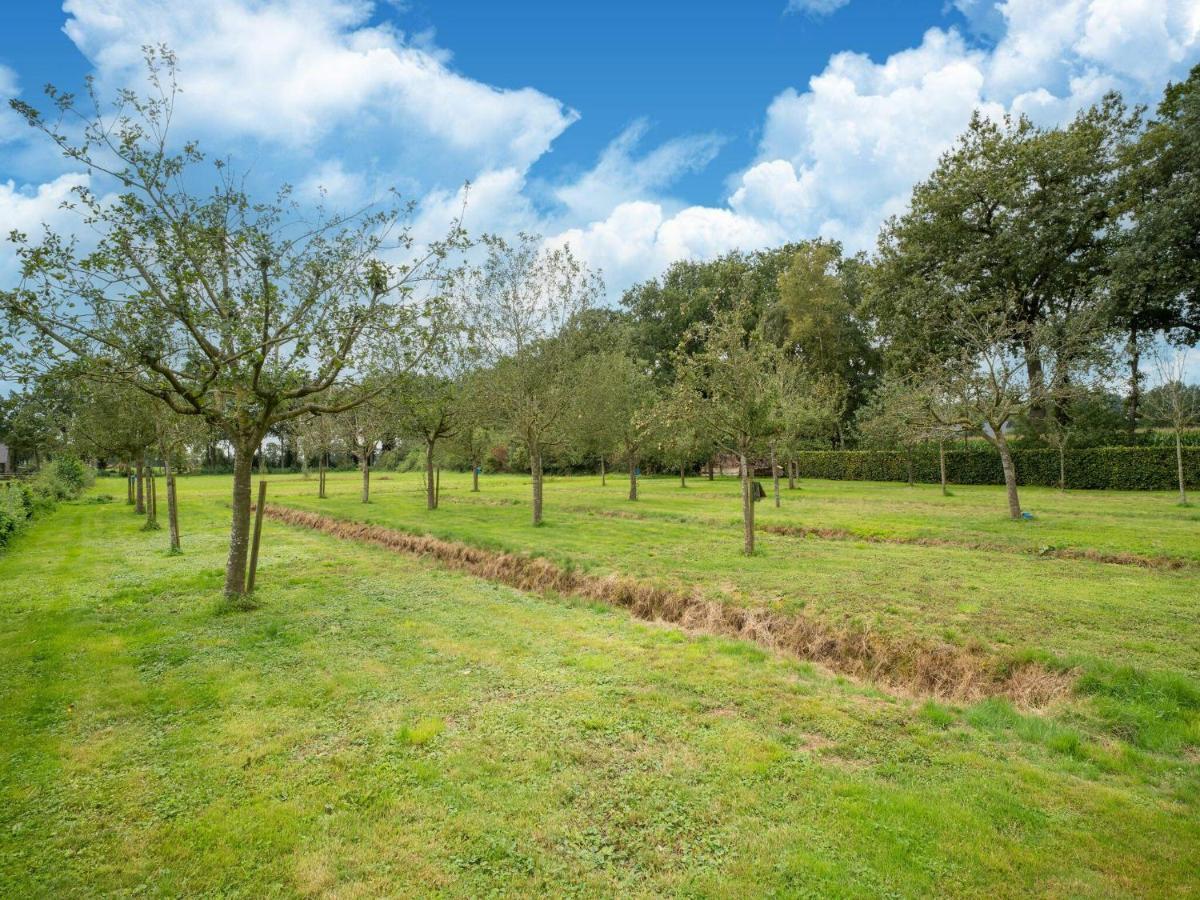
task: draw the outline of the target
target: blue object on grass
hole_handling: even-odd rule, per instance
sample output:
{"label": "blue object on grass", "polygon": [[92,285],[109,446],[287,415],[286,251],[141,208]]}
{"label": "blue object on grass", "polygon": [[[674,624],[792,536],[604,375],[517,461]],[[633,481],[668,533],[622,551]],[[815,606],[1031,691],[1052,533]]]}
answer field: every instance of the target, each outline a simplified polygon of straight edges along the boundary
{"label": "blue object on grass", "polygon": [[1021,513],[1021,518],[1025,520],[1030,520],[1034,519],[1034,515],[1026,510]]}

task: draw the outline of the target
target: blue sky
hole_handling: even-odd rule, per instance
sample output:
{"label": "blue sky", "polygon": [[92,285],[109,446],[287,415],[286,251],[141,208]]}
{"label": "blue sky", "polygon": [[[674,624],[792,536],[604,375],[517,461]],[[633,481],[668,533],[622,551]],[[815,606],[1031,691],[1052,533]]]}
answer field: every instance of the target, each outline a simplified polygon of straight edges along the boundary
{"label": "blue sky", "polygon": [[[674,195],[698,204],[720,197],[729,170],[751,162],[761,132],[763,111],[782,87],[803,85],[839,51],[852,50],[880,59],[919,42],[930,26],[957,26],[970,32],[965,16],[942,0],[863,0],[826,14],[787,8],[785,0],[705,4],[616,0],[603,4],[547,2],[498,3],[475,0],[416,1],[404,4],[377,3],[368,18],[432,40],[450,55],[455,70],[481,82],[507,88],[536,87],[579,112],[581,118],[556,141],[554,149],[531,168],[535,176],[551,180],[589,169],[604,146],[634,121],[645,120],[648,139],[663,140],[686,133],[711,133],[721,140],[717,164],[684,174],[675,184]],[[93,66],[62,29],[67,16],[58,3],[18,3],[3,14],[0,63],[16,73],[27,95],[49,82],[76,88]],[[21,172],[0,172],[0,177],[19,177]]]}
{"label": "blue sky", "polygon": [[[324,187],[334,205],[357,206],[394,186],[420,204],[414,227],[421,238],[439,235],[462,203],[461,186],[471,180],[467,225],[476,231],[536,230],[554,243],[567,243],[605,273],[612,296],[681,257],[702,258],[820,235],[840,239],[851,249],[870,249],[882,218],[902,210],[914,182],[926,175],[976,109],[990,116],[1024,112],[1043,124],[1062,122],[1112,88],[1148,104],[1200,59],[1200,0],[746,0],[740,3],[610,2],[605,3],[342,0],[70,0],[6,4],[0,12],[0,96],[36,101],[46,80],[74,88],[91,72],[105,92],[138,82],[140,45],[165,41],[179,54],[184,95],[176,132],[251,168],[264,189],[286,180],[312,198]],[[73,227],[57,206],[68,190],[89,177],[58,159],[8,114],[0,112],[0,230]],[[0,248],[0,286],[15,276],[12,261]]]}

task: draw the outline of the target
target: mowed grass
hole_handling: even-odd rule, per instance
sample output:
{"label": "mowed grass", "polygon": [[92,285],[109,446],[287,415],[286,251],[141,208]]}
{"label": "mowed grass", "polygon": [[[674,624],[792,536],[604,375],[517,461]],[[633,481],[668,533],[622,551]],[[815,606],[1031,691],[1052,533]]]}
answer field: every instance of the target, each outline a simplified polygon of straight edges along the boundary
{"label": "mowed grass", "polygon": [[[1090,732],[1064,715],[1026,715],[997,700],[959,708],[893,697],[743,642],[684,635],[603,607],[527,595],[381,550],[267,522],[257,609],[230,613],[218,602],[228,513],[227,479],[197,479],[182,484],[185,555],[168,557],[164,533],[146,533],[125,504],[67,504],[22,535],[0,563],[0,892],[10,896],[181,895],[261,896],[562,895],[591,896],[1184,896],[1200,892],[1200,777],[1192,750],[1154,751]],[[372,518],[418,507],[412,481],[377,482]],[[718,569],[706,543],[692,552],[702,572]],[[566,530],[564,514],[552,505],[546,537]],[[787,560],[786,544],[770,542],[763,560]],[[312,485],[275,481],[271,490],[308,492]],[[436,515],[452,523],[460,511],[449,501]],[[707,535],[713,549],[731,539],[719,529]],[[350,495],[352,481],[338,478],[333,490]],[[520,541],[496,525],[492,539]],[[506,509],[462,502],[463,511]]]}
{"label": "mowed grass", "polygon": [[[955,496],[942,498],[938,487],[804,481],[801,491],[785,491],[781,510],[769,498],[757,504],[758,523],[846,528],[864,534],[918,536],[902,524],[920,522],[921,535],[965,546],[932,546],[760,535],[758,555],[742,557],[737,479],[693,480],[685,491],[675,479],[642,479],[639,502],[627,501],[627,482],[615,475],[604,488],[598,478],[554,478],[546,485],[546,523],[536,528],[530,524],[527,477],[485,476],[480,493],[471,493],[468,475],[443,472],[441,508],[426,511],[420,474],[375,474],[370,505],[361,504],[356,473],[330,475],[328,499],[317,499],[316,483],[293,476],[271,479],[272,502],[505,550],[538,553],[591,571],[627,573],[656,581],[695,586],[728,602],[802,612],[832,623],[854,623],[886,632],[981,646],[1007,657],[1045,653],[1066,664],[1090,663],[1200,676],[1200,561],[1177,571],[1039,556],[1022,550],[1053,544],[1108,551],[1169,552],[1176,557],[1200,554],[1200,511],[1176,507],[1166,495],[1109,494],[1026,489],[1026,502],[1040,512],[1033,522],[1009,522],[1001,488],[956,488]],[[214,499],[229,489],[227,479],[194,479],[186,489]],[[970,549],[982,536],[1011,550]]]}

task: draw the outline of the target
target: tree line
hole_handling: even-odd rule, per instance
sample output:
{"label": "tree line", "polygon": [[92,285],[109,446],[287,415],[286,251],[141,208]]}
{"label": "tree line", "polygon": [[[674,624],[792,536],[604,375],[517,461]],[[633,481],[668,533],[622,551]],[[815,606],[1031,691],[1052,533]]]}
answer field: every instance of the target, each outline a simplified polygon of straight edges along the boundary
{"label": "tree line", "polygon": [[252,476],[269,435],[318,472],[318,492],[335,453],[355,459],[369,503],[371,465],[387,447],[416,446],[423,458],[427,506],[436,510],[443,453],[477,472],[490,460],[530,472],[532,522],[543,522],[545,472],[562,466],[624,467],[633,501],[643,466],[689,474],[719,455],[736,463],[741,476],[745,551],[754,552],[755,468],[770,469],[775,504],[800,449],[983,440],[995,446],[1007,485],[1010,515],[1021,515],[1010,445],[1015,440],[1060,447],[1085,439],[1134,440],[1148,421],[1172,425],[1177,449],[1195,418],[1196,393],[1180,371],[1165,371],[1154,391],[1144,389],[1146,358],[1164,345],[1191,346],[1200,336],[1200,68],[1168,90],[1152,115],[1111,95],[1061,128],[1039,128],[1023,118],[975,119],[914,192],[908,210],[884,223],[874,254],[846,254],[838,243],[820,238],[706,261],[680,261],[606,307],[602,277],[570,251],[533,235],[470,237],[456,220],[440,240],[418,244],[409,225],[412,206],[396,200],[346,214],[301,204],[286,185],[267,200],[252,195],[229,163],[168,137],[177,89],[175,59],[165,47],[147,51],[148,93],[122,92],[108,105],[89,87],[83,98],[48,88],[48,111],[14,100],[11,106],[71,161],[117,186],[103,197],[80,185],[71,201],[94,237],[88,244],[69,234],[10,235],[23,272],[18,286],[3,291],[8,363],[30,386],[5,402],[0,432],[33,456],[68,446],[139,469],[151,455],[167,466],[198,447],[221,447],[233,457],[231,533],[224,592],[233,599],[245,594]]}

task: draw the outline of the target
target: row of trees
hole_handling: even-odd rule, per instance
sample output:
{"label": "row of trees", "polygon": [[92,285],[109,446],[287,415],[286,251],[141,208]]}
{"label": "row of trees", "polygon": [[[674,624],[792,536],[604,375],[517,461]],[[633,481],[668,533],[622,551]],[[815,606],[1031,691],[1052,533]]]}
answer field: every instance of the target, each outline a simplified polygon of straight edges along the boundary
{"label": "row of trees", "polygon": [[[778,504],[781,471],[802,447],[864,441],[886,446],[980,434],[1000,452],[1013,516],[1021,514],[1008,442],[1018,431],[1064,447],[1086,401],[1109,390],[1118,350],[1129,363],[1128,421],[1136,422],[1142,402],[1140,358],[1152,341],[1194,342],[1200,333],[1196,295],[1200,161],[1200,73],[1172,88],[1150,122],[1112,96],[1062,130],[977,118],[927,181],[916,187],[909,212],[886,223],[874,258],[845,256],[834,242],[816,240],[705,262],[683,262],[625,293],[620,310],[602,309],[603,282],[566,247],[549,246],[535,235],[470,241],[457,221],[443,239],[418,247],[406,224],[410,207],[398,203],[344,215],[298,205],[286,187],[268,202],[253,198],[223,160],[208,161],[195,144],[174,145],[167,135],[176,93],[174,57],[162,47],[147,53],[150,96],[121,93],[113,109],[49,89],[52,114],[14,100],[13,107],[75,163],[117,186],[104,198],[81,185],[71,201],[97,238],[87,246],[68,234],[11,235],[23,271],[19,285],[0,294],[13,368],[45,395],[22,426],[50,440],[72,415],[76,432],[95,441],[94,453],[138,464],[149,445],[170,460],[172,447],[221,440],[233,453],[232,518],[225,592],[244,595],[254,458],[268,434],[285,435],[322,468],[335,447],[359,459],[367,502],[372,457],[392,440],[419,441],[425,453],[427,505],[437,508],[437,449],[451,440],[475,470],[497,439],[520,451],[530,472],[533,523],[542,523],[545,467],[565,457],[626,465],[634,501],[640,464],[649,455],[686,471],[721,452],[739,461],[746,551],[754,551],[754,464],[769,460]],[[60,386],[83,378],[88,402],[72,406]]]}

